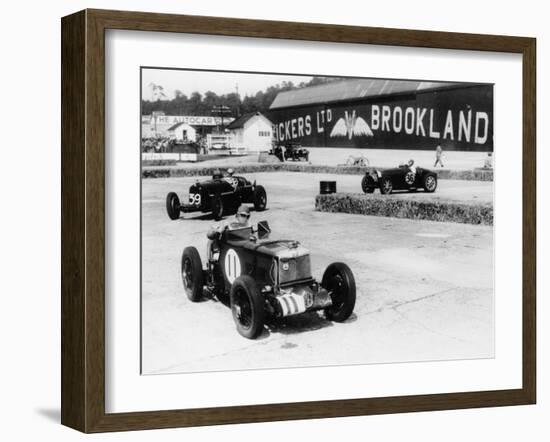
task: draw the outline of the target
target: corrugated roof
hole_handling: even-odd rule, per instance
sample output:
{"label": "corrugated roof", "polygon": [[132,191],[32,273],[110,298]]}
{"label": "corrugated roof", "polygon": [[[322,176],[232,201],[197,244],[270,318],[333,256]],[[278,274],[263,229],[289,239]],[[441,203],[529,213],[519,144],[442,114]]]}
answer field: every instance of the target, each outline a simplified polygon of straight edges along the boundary
{"label": "corrugated roof", "polygon": [[226,128],[229,129],[235,129],[243,127],[246,122],[255,115],[257,114],[253,112],[251,113],[244,114],[229,124]]}
{"label": "corrugated roof", "polygon": [[269,119],[259,112],[251,112],[241,116],[232,122],[227,126],[227,129],[236,129],[244,127],[245,123],[253,117],[256,116],[260,116],[264,118],[269,121]]}
{"label": "corrugated roof", "polygon": [[269,109],[273,109],[312,104],[333,102],[378,96],[382,96],[445,88],[459,85],[462,83],[446,82],[434,82],[399,80],[373,79],[352,79],[319,85],[288,91],[280,92],[276,97]]}

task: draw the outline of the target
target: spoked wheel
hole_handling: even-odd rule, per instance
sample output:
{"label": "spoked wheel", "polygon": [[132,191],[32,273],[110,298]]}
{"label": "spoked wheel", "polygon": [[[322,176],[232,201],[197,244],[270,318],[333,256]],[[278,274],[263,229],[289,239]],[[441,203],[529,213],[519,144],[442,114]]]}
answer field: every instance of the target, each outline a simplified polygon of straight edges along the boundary
{"label": "spoked wheel", "polygon": [[380,183],[380,190],[382,194],[391,194],[391,193],[393,189],[393,184],[390,178],[386,177],[382,179]]}
{"label": "spoked wheel", "polygon": [[248,275],[242,275],[235,280],[231,288],[230,297],[230,301],[233,318],[238,332],[244,337],[250,339],[254,339],[262,332],[265,320],[265,314],[262,296],[253,278]]}
{"label": "spoked wheel", "polygon": [[367,175],[365,175],[362,180],[361,185],[362,189],[364,193],[373,193],[375,189],[373,179]]}
{"label": "spoked wheel", "polygon": [[436,190],[437,186],[437,177],[434,175],[427,175],[426,177],[425,175],[423,182],[423,186],[426,192],[432,193]]}
{"label": "spoked wheel", "polygon": [[181,262],[181,272],[184,289],[188,297],[192,302],[196,302],[200,301],[202,297],[204,281],[203,280],[203,273],[200,255],[195,247],[186,247],[183,252]]}
{"label": "spoked wheel", "polygon": [[168,215],[171,220],[177,220],[180,216],[180,203],[179,198],[175,192],[169,192],[166,198],[166,208]]}
{"label": "spoked wheel", "polygon": [[263,186],[256,186],[254,190],[254,196],[253,194],[254,202],[254,207],[256,211],[261,211],[265,210],[267,203],[267,199],[266,192]]}
{"label": "spoked wheel", "polygon": [[324,273],[321,286],[328,291],[331,297],[332,302],[332,306],[325,309],[327,319],[337,322],[342,322],[349,318],[354,309],[356,298],[356,287],[354,277],[352,271],[346,264],[337,262],[328,266]]}

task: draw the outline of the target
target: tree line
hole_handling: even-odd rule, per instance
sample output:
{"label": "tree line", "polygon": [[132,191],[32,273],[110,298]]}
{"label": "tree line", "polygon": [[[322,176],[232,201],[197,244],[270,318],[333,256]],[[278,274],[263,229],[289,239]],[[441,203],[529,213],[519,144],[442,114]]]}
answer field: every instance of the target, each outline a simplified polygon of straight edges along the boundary
{"label": "tree line", "polygon": [[266,113],[279,92],[298,89],[310,86],[338,81],[343,79],[338,77],[314,77],[309,81],[296,84],[291,81],[286,81],[267,88],[263,91],[259,91],[254,95],[246,95],[243,99],[236,92],[220,95],[210,91],[203,94],[194,91],[189,97],[179,90],[175,91],[174,98],[168,99],[165,94],[162,86],[153,83],[149,85],[153,93],[152,100],[142,100],[142,115],[149,115],[154,111],[162,111],[166,115],[212,115],[212,109],[216,106],[227,106],[230,111],[224,115],[234,117],[251,112],[257,112]]}

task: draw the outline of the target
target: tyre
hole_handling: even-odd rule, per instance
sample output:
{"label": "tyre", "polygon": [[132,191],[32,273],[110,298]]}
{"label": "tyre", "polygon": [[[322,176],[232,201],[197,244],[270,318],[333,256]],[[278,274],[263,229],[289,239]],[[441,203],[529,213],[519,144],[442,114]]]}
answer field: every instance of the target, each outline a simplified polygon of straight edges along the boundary
{"label": "tyre", "polygon": [[265,318],[264,301],[255,281],[250,275],[242,275],[233,282],[230,293],[230,302],[233,318],[238,332],[244,337],[250,339],[254,339],[259,336],[263,329]]}
{"label": "tyre", "polygon": [[254,190],[253,199],[254,207],[256,211],[261,211],[265,210],[267,202],[267,199],[266,192],[263,186],[256,186]]}
{"label": "tyre", "polygon": [[212,197],[211,207],[213,216],[216,221],[220,220],[223,217],[224,213],[224,204],[221,195],[217,194]]}
{"label": "tyre", "polygon": [[180,202],[178,197],[175,192],[171,192],[167,194],[166,201],[166,208],[168,215],[171,220],[177,220],[180,216]]}
{"label": "tyre", "polygon": [[437,176],[433,174],[427,174],[423,179],[423,186],[425,191],[429,193],[433,193],[436,190],[437,186]]}
{"label": "tyre", "polygon": [[370,176],[366,175],[365,175],[362,180],[361,182],[361,186],[364,193],[373,193],[375,189],[374,182]]}
{"label": "tyre", "polygon": [[342,322],[349,318],[354,309],[356,298],[356,289],[355,280],[352,271],[346,264],[337,262],[328,266],[323,275],[321,286],[329,291],[332,301],[332,306],[325,309],[325,314],[328,319],[337,322]]}
{"label": "tyre", "polygon": [[391,194],[391,193],[393,189],[393,185],[392,181],[389,177],[385,177],[380,180],[380,190],[381,194]]}
{"label": "tyre", "polygon": [[193,302],[197,302],[201,300],[202,296],[204,283],[203,278],[203,271],[200,256],[196,248],[194,247],[186,247],[183,252],[181,262],[181,270],[183,286],[188,298]]}

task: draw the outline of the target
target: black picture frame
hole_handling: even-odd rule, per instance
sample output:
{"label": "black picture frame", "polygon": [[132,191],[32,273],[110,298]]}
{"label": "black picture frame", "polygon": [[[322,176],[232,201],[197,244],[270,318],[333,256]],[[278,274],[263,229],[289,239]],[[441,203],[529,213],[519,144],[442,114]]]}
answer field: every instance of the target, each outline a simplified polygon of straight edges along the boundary
{"label": "black picture frame", "polygon": [[[62,18],[62,343],[62,424],[86,432],[98,432],[316,418],[528,404],[536,402],[536,57],[536,40],[532,38],[302,23],[99,10],[85,10]],[[513,53],[521,54],[523,67],[523,269],[523,310],[522,387],[518,389],[307,402],[127,413],[106,413],[105,408],[105,91],[105,33],[106,29],[114,29],[299,40]]]}

